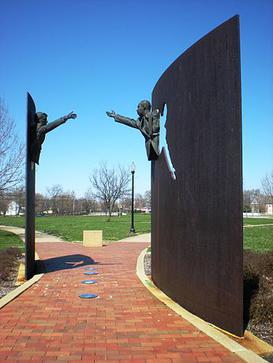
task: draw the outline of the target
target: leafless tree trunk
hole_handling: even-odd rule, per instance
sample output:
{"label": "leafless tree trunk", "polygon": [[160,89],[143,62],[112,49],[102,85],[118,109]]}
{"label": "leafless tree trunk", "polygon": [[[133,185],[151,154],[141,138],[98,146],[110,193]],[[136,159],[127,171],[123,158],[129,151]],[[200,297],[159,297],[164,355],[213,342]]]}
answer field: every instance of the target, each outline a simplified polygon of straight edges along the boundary
{"label": "leafless tree trunk", "polygon": [[82,207],[86,214],[90,214],[92,212],[96,212],[100,210],[100,207],[98,203],[94,197],[93,196],[91,191],[87,191],[89,192],[86,192],[84,197],[82,201]]}
{"label": "leafless tree trunk", "polygon": [[36,215],[43,215],[44,211],[48,210],[47,209],[47,200],[42,194],[38,193],[36,193],[35,196],[35,211]]}
{"label": "leafless tree trunk", "polygon": [[7,108],[5,104],[0,97],[0,194],[15,187],[22,181],[23,177],[23,172],[22,167],[25,154],[24,151],[24,146],[19,142],[15,132],[15,126],[14,122],[9,115]]}
{"label": "leafless tree trunk", "polygon": [[146,207],[145,203],[146,205],[145,201],[145,198],[139,193],[138,192],[135,196],[134,200],[135,204],[135,209],[140,210]]}
{"label": "leafless tree trunk", "polygon": [[0,196],[0,215],[6,216],[7,210],[8,212],[8,208],[10,201],[10,199],[7,193],[1,193]]}
{"label": "leafless tree trunk", "polygon": [[50,207],[52,210],[53,214],[59,214],[60,210],[60,205],[59,200],[61,196],[64,193],[63,188],[61,185],[57,184],[49,188],[47,188],[47,194],[50,200]]}
{"label": "leafless tree trunk", "polygon": [[269,203],[273,203],[273,170],[270,175],[267,174],[262,180],[262,185],[263,191],[267,198],[268,202]]}
{"label": "leafless tree trunk", "polygon": [[127,196],[123,198],[122,197],[121,203],[123,212],[131,212],[131,206],[132,200],[131,196]]}
{"label": "leafless tree trunk", "polygon": [[99,169],[95,169],[93,173],[90,178],[91,183],[93,192],[92,193],[93,196],[103,202],[104,205],[107,210],[109,216],[109,220],[115,207],[117,200],[127,195],[129,191],[128,187],[130,179],[130,175],[129,171],[119,166],[118,171],[114,168],[108,168],[107,163],[103,162],[105,163],[101,163]]}

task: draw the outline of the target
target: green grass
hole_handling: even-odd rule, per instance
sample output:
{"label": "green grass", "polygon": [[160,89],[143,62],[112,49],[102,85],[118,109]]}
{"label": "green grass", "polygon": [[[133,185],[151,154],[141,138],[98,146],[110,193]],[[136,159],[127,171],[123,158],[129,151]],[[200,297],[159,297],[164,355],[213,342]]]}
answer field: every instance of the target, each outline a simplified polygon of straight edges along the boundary
{"label": "green grass", "polygon": [[16,247],[23,251],[24,249],[24,244],[22,240],[16,235],[13,234],[13,233],[1,230],[0,231],[0,250],[3,250],[10,247]]}
{"label": "green grass", "polygon": [[[119,217],[112,217],[110,222],[107,222],[107,217],[97,216],[76,216],[54,217],[36,217],[36,229],[54,235],[59,236],[68,241],[82,241],[82,230],[103,230],[103,239],[106,240],[113,241],[128,237],[131,223],[131,215]],[[273,224],[273,219],[259,218],[244,218],[244,225],[249,225],[266,224],[263,227],[248,227],[244,228],[244,248],[259,252],[268,251],[273,251],[273,226],[265,226],[268,224]],[[151,219],[150,215],[135,214],[135,227],[138,234],[151,232]],[[0,224],[24,227],[24,217],[0,217]]]}
{"label": "green grass", "polygon": [[243,220],[243,224],[246,225],[251,225],[268,224],[273,224],[273,218],[244,218]]}
{"label": "green grass", "polygon": [[[268,224],[273,224],[273,218],[244,218],[244,226],[250,225],[255,227],[246,227],[243,232],[244,238],[244,249],[248,249],[253,251],[262,253],[263,252],[273,251],[273,226],[269,226]],[[256,225],[264,225],[262,226],[255,226]]]}
{"label": "green grass", "polygon": [[256,227],[244,228],[244,248],[247,249],[258,252],[262,252],[273,251],[273,226],[262,226],[260,227]]}
{"label": "green grass", "polygon": [[[112,217],[109,223],[106,216],[73,216],[51,217],[36,217],[36,230],[42,231],[57,236],[59,236],[68,241],[82,241],[83,230],[103,230],[103,239],[106,240],[113,241],[128,237],[131,224],[131,215],[119,217]],[[147,233],[150,232],[151,226],[151,219],[150,215],[135,214],[135,227],[137,234]],[[25,219],[22,217],[0,217],[0,224],[24,227]]]}

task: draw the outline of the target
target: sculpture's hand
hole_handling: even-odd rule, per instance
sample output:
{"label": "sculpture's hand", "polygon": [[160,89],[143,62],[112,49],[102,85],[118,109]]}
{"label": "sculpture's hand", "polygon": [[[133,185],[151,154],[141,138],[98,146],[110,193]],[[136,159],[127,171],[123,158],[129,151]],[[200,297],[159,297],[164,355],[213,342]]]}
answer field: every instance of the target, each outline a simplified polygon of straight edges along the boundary
{"label": "sculpture's hand", "polygon": [[73,111],[71,112],[67,115],[63,117],[67,120],[70,119],[74,119],[77,118],[77,114],[73,113]]}
{"label": "sculpture's hand", "polygon": [[116,117],[116,113],[112,110],[111,112],[107,111],[106,114],[110,117],[111,117],[115,118]]}

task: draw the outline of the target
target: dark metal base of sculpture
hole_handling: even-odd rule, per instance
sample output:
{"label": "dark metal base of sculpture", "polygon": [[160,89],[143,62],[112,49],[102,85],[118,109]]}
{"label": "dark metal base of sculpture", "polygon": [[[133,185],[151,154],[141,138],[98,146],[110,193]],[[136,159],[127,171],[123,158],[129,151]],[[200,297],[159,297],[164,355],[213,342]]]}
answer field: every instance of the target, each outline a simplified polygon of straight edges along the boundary
{"label": "dark metal base of sculpture", "polygon": [[234,17],[217,28],[191,47],[174,62],[160,78],[153,91],[152,103],[154,109],[159,109],[162,114],[166,103],[168,111],[166,125],[168,146],[176,172],[176,179],[172,178],[168,169],[164,150],[152,164],[152,278],[156,285],[172,298],[188,310],[209,322],[238,336],[243,336],[243,283],[242,204],[241,104],[239,26],[238,17]]}
{"label": "dark metal base of sculpture", "polygon": [[26,206],[25,215],[26,219],[25,232],[25,277],[27,280],[33,277],[35,270],[35,163],[31,159],[32,141],[35,137],[35,130],[33,129],[33,125],[35,122],[36,113],[36,109],[35,104],[30,94],[27,92],[27,139],[26,162]]}

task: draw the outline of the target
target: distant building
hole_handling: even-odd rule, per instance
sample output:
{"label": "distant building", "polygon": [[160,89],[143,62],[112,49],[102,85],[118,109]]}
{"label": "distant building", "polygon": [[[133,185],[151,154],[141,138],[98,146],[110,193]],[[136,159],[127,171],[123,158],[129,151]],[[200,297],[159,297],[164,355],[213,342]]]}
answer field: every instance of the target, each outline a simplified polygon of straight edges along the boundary
{"label": "distant building", "polygon": [[259,204],[257,200],[258,199],[253,199],[250,205],[251,207],[251,213],[259,213],[260,211]]}
{"label": "distant building", "polygon": [[273,204],[269,203],[265,205],[265,213],[269,215],[273,215]]}
{"label": "distant building", "polygon": [[19,205],[14,201],[13,201],[9,203],[8,208],[6,214],[6,216],[15,216],[19,214]]}
{"label": "distant building", "polygon": [[151,209],[144,207],[146,208],[137,209],[142,213],[148,214],[151,213]]}

